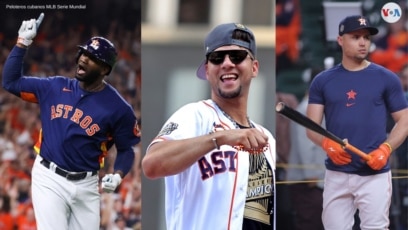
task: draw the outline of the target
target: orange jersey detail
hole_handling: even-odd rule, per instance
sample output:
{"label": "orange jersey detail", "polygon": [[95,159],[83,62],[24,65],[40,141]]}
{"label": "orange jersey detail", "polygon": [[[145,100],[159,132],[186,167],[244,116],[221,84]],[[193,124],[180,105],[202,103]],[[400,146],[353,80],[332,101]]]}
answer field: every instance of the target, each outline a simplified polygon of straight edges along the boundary
{"label": "orange jersey detail", "polygon": [[36,98],[35,94],[27,92],[21,92],[20,95],[21,98],[26,101],[34,103],[38,103],[38,99]]}
{"label": "orange jersey detail", "polygon": [[42,129],[40,129],[38,136],[37,142],[35,143],[34,148],[35,152],[38,154],[40,154],[40,150],[42,141]]}

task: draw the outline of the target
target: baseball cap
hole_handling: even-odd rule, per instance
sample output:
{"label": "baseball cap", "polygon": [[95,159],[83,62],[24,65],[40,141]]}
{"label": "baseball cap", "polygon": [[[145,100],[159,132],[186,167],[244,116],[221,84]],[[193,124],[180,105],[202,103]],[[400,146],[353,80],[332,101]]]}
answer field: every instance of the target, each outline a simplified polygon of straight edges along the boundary
{"label": "baseball cap", "polygon": [[[241,24],[237,23],[227,23],[225,24],[221,24],[215,27],[207,36],[204,43],[204,50],[206,57],[209,53],[222,46],[233,45],[237,45],[243,47],[247,49],[252,53],[255,58],[256,54],[256,47],[255,38],[251,30],[245,26]],[[234,30],[238,30],[246,32],[250,35],[250,41],[248,42],[240,40],[234,39],[232,37]],[[204,60],[199,67],[196,73],[198,78],[206,80],[206,72],[205,68],[206,60]]]}
{"label": "baseball cap", "polygon": [[345,18],[340,22],[339,27],[339,35],[341,36],[346,33],[349,33],[357,30],[364,29],[368,29],[370,33],[370,35],[374,35],[378,33],[378,29],[374,27],[371,26],[369,21],[366,17],[359,15],[353,15]]}

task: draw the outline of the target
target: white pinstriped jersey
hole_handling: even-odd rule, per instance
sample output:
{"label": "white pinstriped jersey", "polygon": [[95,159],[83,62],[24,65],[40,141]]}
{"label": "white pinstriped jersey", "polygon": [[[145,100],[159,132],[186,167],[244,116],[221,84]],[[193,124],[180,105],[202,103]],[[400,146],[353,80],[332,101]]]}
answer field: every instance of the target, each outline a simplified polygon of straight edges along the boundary
{"label": "white pinstriped jersey", "polygon": [[[247,152],[238,151],[229,145],[222,145],[219,150],[215,149],[205,155],[201,159],[184,171],[176,175],[165,177],[166,199],[166,221],[168,230],[191,229],[199,230],[204,229],[219,230],[232,229],[241,229],[242,225],[248,182],[249,158]],[[219,109],[211,99],[185,105],[177,111],[167,120],[157,138],[153,140],[151,144],[161,141],[185,139],[208,134],[214,131],[225,129],[236,129],[235,125]],[[271,133],[263,127],[251,121],[255,127],[268,135],[269,139],[269,149],[263,153],[274,172],[275,168],[275,140]]]}

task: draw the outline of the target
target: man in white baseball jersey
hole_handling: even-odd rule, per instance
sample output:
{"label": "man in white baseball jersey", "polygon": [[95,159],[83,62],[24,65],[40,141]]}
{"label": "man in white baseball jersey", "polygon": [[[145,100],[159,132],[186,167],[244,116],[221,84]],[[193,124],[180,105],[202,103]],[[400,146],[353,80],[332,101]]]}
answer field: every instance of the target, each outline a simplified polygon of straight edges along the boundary
{"label": "man in white baseball jersey", "polygon": [[218,25],[210,32],[205,41],[205,53],[206,59],[198,69],[197,76],[201,79],[208,80],[211,87],[211,99],[185,105],[173,114],[167,121],[160,132],[147,149],[142,165],[145,175],[152,179],[165,177],[166,199],[166,221],[168,230],[191,229],[199,230],[204,229],[219,230],[232,229],[275,229],[274,201],[275,185],[274,181],[275,161],[275,139],[268,130],[248,118],[247,107],[249,91],[251,80],[257,76],[259,65],[256,55],[256,47],[254,35],[248,28],[240,24],[230,23]]}

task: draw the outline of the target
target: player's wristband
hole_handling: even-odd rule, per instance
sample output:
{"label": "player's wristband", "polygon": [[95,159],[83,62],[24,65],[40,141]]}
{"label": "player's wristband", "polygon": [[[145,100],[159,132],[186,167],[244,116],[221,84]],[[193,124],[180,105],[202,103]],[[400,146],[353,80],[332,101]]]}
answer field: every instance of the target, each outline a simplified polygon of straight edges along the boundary
{"label": "player's wristband", "polygon": [[27,47],[31,45],[33,41],[33,40],[22,38],[24,37],[18,37],[17,42],[19,44],[21,44]]}
{"label": "player's wristband", "polygon": [[387,146],[389,149],[391,153],[393,150],[391,146],[388,142],[384,142],[383,144]]}
{"label": "player's wristband", "polygon": [[217,141],[216,138],[212,138],[212,141],[216,149],[219,150],[220,148],[218,144],[217,145]]}

